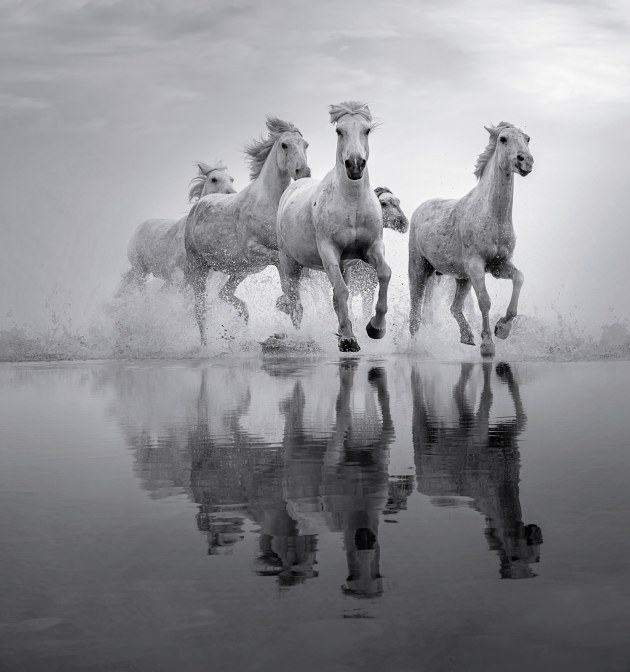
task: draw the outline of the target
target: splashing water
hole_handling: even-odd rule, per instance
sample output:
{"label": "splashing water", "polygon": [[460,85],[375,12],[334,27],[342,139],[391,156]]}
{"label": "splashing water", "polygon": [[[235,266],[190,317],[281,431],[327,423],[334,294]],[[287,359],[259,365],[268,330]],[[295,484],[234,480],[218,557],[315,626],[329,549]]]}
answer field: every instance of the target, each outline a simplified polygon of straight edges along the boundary
{"label": "splashing water", "polygon": [[[234,309],[220,300],[218,293],[227,276],[217,273],[209,278],[207,307],[208,345],[201,348],[194,318],[192,293],[187,290],[163,289],[160,281],[150,280],[145,288],[111,300],[98,307],[83,325],[72,320],[70,306],[65,305],[59,310],[48,308],[50,316],[44,329],[12,323],[0,330],[0,361],[181,358],[229,355],[254,356],[261,354],[261,343],[276,333],[287,333],[292,352],[337,354],[337,321],[332,305],[332,291],[324,273],[313,272],[301,284],[304,317],[301,330],[296,333],[288,317],[275,309],[275,301],[281,292],[277,269],[270,267],[263,272],[245,279],[236,294],[248,304],[250,315],[249,324],[245,325]],[[367,338],[359,296],[352,301],[353,324],[364,354],[406,353],[428,358],[477,361],[480,357],[478,347],[460,345],[458,327],[449,310],[454,287],[452,279],[441,277],[435,285],[427,322],[413,340],[408,331],[409,296],[406,274],[407,256],[407,236],[385,231],[389,262],[394,272],[389,289],[388,334],[381,342]],[[526,312],[516,317],[510,338],[496,342],[496,357],[516,359],[582,359],[630,356],[630,334],[626,320],[602,326],[600,338],[587,330],[569,310],[563,309],[544,317]],[[508,301],[510,285],[504,281],[494,293],[492,323],[502,316]],[[470,296],[463,308],[480,343],[481,314]]]}

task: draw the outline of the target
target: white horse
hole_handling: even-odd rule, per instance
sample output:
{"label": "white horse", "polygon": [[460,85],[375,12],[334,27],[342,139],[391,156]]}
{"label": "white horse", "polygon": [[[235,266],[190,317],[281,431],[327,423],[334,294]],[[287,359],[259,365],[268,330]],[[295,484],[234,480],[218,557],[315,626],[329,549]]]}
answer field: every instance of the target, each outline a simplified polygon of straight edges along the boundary
{"label": "white horse", "polygon": [[276,235],[276,215],[280,197],[291,181],[310,176],[306,155],[308,144],[294,125],[276,118],[269,117],[266,124],[270,134],[267,139],[253,142],[244,149],[249,158],[251,183],[237,194],[210,195],[201,199],[193,206],[186,221],[184,238],[187,258],[186,279],[192,285],[195,297],[195,314],[203,345],[206,341],[205,313],[206,309],[206,280],[210,270],[222,271],[230,275],[220,294],[220,298],[233,305],[247,322],[248,312],[245,303],[233,295],[239,284],[249,275],[260,272],[270,265],[278,265],[278,251]]}
{"label": "white horse", "polygon": [[[129,242],[127,254],[132,268],[123,275],[118,294],[124,293],[131,286],[141,286],[149,274],[164,280],[166,285],[170,285],[183,274],[185,267],[184,229],[186,220],[186,215],[178,220],[166,219],[150,219],[139,225]],[[191,182],[189,193],[189,201],[195,201],[210,193],[235,193],[232,176],[227,173],[227,167],[220,161],[213,165],[197,162],[198,174]]]}
{"label": "white horse", "polygon": [[369,183],[367,164],[369,153],[368,134],[375,127],[367,104],[351,101],[330,106],[330,122],[335,124],[338,137],[335,167],[321,180],[301,180],[287,189],[280,202],[277,221],[278,243],[280,254],[280,272],[283,294],[277,306],[289,314],[295,327],[299,328],[303,311],[299,295],[299,280],[303,266],[325,271],[333,287],[333,304],[339,320],[338,346],[341,351],[358,351],[360,348],[353,332],[347,306],[349,293],[344,277],[347,267],[359,260],[366,261],[376,269],[379,283],[379,293],[375,314],[367,324],[367,333],[372,338],[382,338],[386,332],[387,292],[391,271],[385,260],[381,206]]}
{"label": "white horse", "polygon": [[456,277],[456,289],[451,311],[459,326],[462,344],[474,345],[474,337],[461,308],[472,284],[482,313],[481,356],[493,356],[495,351],[489,323],[490,298],[485,285],[485,273],[490,272],[496,278],[511,279],[513,284],[512,296],[505,315],[495,325],[495,335],[503,340],[509,335],[513,319],[516,315],[523,275],[511,261],[516,239],[512,219],[512,209],[514,184],[513,173],[517,172],[522,176],[529,175],[533,166],[533,158],[528,146],[530,137],[508,122],[500,122],[496,127],[486,128],[490,135],[490,140],[484,152],[478,156],[475,173],[480,182],[467,195],[458,200],[433,199],[425,202],[416,209],[411,218],[409,249],[409,281],[411,297],[410,328],[412,336],[416,333],[422,320],[422,304],[427,281],[432,273],[450,275]]}

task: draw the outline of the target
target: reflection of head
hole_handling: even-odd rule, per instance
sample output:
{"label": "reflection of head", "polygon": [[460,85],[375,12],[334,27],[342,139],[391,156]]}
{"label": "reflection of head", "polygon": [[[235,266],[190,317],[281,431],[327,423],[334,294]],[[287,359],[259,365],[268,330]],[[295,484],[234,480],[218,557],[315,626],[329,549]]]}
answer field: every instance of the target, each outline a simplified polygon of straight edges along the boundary
{"label": "reflection of head", "polygon": [[346,554],[349,573],[346,582],[342,587],[343,593],[355,597],[379,597],[383,592],[382,578],[379,571],[380,563],[380,550],[375,532],[371,528],[364,527],[355,529],[354,536],[348,530],[345,535]]}
{"label": "reflection of head", "polygon": [[256,559],[256,573],[261,576],[276,576],[281,587],[289,587],[305,581],[310,578],[317,577],[318,573],[313,567],[316,563],[317,541],[317,535],[274,536],[263,532],[260,537],[260,547],[261,553]]}
{"label": "reflection of head", "polygon": [[529,566],[540,561],[540,546],[543,542],[542,533],[539,527],[534,524],[525,525],[520,521],[516,521],[509,529],[504,531],[505,535],[503,540],[498,539],[495,530],[491,527],[486,528],[485,533],[490,549],[498,553],[500,560],[500,578],[514,579],[529,578],[535,577],[536,573]]}

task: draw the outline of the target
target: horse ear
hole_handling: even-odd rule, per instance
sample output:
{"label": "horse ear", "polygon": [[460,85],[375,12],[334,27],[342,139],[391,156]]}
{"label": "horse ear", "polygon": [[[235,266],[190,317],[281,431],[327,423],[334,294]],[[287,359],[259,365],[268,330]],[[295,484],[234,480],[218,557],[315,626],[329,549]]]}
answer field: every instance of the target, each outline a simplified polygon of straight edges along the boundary
{"label": "horse ear", "polygon": [[203,175],[208,175],[209,172],[211,172],[211,167],[206,164],[202,162],[197,162],[198,170],[199,168],[199,173]]}
{"label": "horse ear", "polygon": [[484,129],[491,135],[493,134],[494,130],[494,128],[492,127],[488,127],[484,125]]}

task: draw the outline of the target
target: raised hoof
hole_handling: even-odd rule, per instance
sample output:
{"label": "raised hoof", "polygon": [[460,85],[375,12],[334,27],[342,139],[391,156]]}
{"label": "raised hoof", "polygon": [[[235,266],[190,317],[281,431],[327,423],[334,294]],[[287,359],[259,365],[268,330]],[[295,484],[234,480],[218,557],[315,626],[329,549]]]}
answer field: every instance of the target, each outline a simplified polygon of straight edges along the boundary
{"label": "raised hoof", "polygon": [[501,318],[495,326],[494,333],[497,338],[501,339],[505,339],[509,336],[512,326],[512,320],[506,320],[506,318]]}
{"label": "raised hoof", "polygon": [[386,332],[386,325],[381,329],[376,328],[372,324],[372,320],[370,320],[366,326],[366,331],[369,337],[373,339],[381,339],[385,336]]}
{"label": "raised hoof", "polygon": [[475,344],[474,336],[472,334],[464,335],[462,333],[460,341],[463,344],[474,346]]}
{"label": "raised hoof", "polygon": [[480,345],[480,350],[482,357],[494,357],[495,353],[495,347],[494,343],[490,342],[485,342]]}
{"label": "raised hoof", "polygon": [[356,352],[360,351],[360,346],[355,338],[340,338],[338,344],[339,350],[342,352]]}

